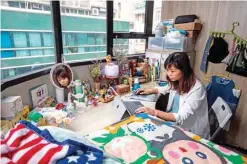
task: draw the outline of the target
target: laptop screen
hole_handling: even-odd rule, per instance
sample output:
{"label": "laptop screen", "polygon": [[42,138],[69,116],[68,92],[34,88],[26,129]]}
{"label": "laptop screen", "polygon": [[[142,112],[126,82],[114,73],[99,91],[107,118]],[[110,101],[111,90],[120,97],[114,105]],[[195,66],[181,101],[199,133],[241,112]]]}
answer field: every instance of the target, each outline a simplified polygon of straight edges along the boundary
{"label": "laptop screen", "polygon": [[118,121],[119,119],[119,121],[123,119],[124,116],[125,118],[130,116],[130,115],[127,110],[127,109],[124,104],[123,101],[122,101],[120,96],[116,96],[114,99],[112,104],[113,104],[114,109],[116,109],[116,114],[117,112],[116,116]]}

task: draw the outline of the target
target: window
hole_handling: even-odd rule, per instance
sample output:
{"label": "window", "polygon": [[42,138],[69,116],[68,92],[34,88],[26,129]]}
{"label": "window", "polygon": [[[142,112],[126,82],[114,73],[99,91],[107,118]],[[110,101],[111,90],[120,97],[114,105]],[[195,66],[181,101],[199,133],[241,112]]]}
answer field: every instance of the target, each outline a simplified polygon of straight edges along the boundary
{"label": "window", "polygon": [[17,48],[22,48],[27,47],[27,43],[28,44],[26,32],[13,32],[13,39],[14,47]]}
{"label": "window", "polygon": [[25,3],[21,2],[20,1],[20,6],[21,8],[25,8]]}
{"label": "window", "polygon": [[66,8],[66,13],[70,13],[70,12],[69,8]]}
{"label": "window", "polygon": [[119,51],[125,54],[126,55],[134,54],[145,53],[145,39],[114,39],[114,40],[113,44],[114,50]]}
{"label": "window", "polygon": [[[145,11],[146,1],[142,0],[130,0],[132,1],[126,0],[117,0],[115,1],[114,2],[114,9],[116,9],[117,14],[117,18],[114,19],[114,32],[139,32],[144,32],[144,23]],[[133,24],[134,28],[131,29],[131,31],[130,30],[130,24]],[[142,19],[143,16],[143,21]]]}
{"label": "window", "polygon": [[[107,7],[105,6],[94,6],[92,9],[92,13],[95,17],[89,16],[89,10],[78,10],[79,14],[83,13],[86,15],[83,17],[75,17],[71,16],[61,15],[62,34],[63,40],[63,55],[65,62],[71,63],[91,60],[95,58],[102,57],[106,57],[106,17],[99,16],[99,7]],[[90,3],[84,3],[83,6],[88,8],[90,7]],[[99,5],[97,2],[93,5]]]}
{"label": "window", "polygon": [[[118,0],[120,1],[114,1],[113,3],[118,2],[115,4],[118,4],[118,8],[121,8],[121,19],[119,20],[114,19],[113,37],[114,39],[113,44],[113,48],[119,51],[121,51],[120,50],[129,55],[134,54],[144,53],[146,48],[147,38],[151,36],[153,36],[152,33],[152,27],[150,27],[151,23],[148,24],[144,21],[151,22],[152,22],[152,12],[153,2],[151,1],[136,0],[132,1],[122,1]],[[144,13],[147,11],[151,11],[150,14]],[[129,7],[128,13],[125,12],[127,7],[128,9]],[[146,26],[146,31],[144,31],[144,26]],[[123,25],[119,25],[119,22],[123,23],[121,24]],[[130,11],[133,10],[132,12]]]}
{"label": "window", "polygon": [[[51,13],[49,14],[45,13],[33,14],[29,9],[24,12],[17,10],[12,10],[8,8],[3,8],[5,9],[1,9],[1,45],[0,49],[1,53],[1,80],[8,80],[8,78],[13,78],[18,77],[24,74],[32,72],[34,69],[31,67],[38,66],[40,67],[35,67],[35,70],[49,66],[55,62],[54,53],[53,37],[52,28],[52,20]],[[41,9],[43,4],[36,2],[38,3],[29,3],[30,7],[34,8]],[[18,6],[24,8],[27,2],[18,2]],[[47,7],[50,8],[50,4],[46,4]]]}
{"label": "window", "polygon": [[84,10],[78,10],[79,14],[84,15]]}
{"label": "window", "polygon": [[50,6],[44,5],[43,7],[44,11],[50,11],[50,9],[51,11]]}
{"label": "window", "polygon": [[97,8],[92,8],[92,15],[99,15],[99,9]]}
{"label": "window", "polygon": [[[106,54],[111,53],[112,47],[117,51],[122,51],[127,55],[141,53],[145,52],[145,48],[147,44],[147,37],[152,36],[152,26],[150,27],[153,17],[153,1],[135,0],[132,3],[127,0],[117,0],[115,1],[106,1],[95,6],[87,1],[79,1],[80,8],[72,1],[61,1],[61,13],[54,12],[54,16],[61,17],[62,33],[62,41],[63,49],[62,56],[67,63],[73,63],[77,62],[90,61],[96,58],[105,58]],[[16,10],[3,9],[1,12],[2,21],[1,38],[2,43],[0,48],[1,54],[1,79],[4,80],[13,77],[17,77],[47,67],[55,64],[54,35],[51,28],[55,25],[55,32],[60,26],[53,23],[48,9],[55,11],[46,3],[37,1],[33,2],[25,1],[20,1],[18,4],[19,8],[25,6],[29,9],[35,8],[44,10],[49,12],[32,13],[28,10],[23,12]],[[106,14],[104,11],[108,12],[108,22],[113,23],[113,29],[106,25]],[[61,15],[62,13],[86,14],[83,16],[69,16],[65,14]],[[51,1],[55,8],[59,1]],[[38,76],[37,74],[28,77],[28,80]],[[87,10],[92,6],[98,10]],[[9,2],[15,2],[17,1],[7,1],[5,6],[9,5]],[[19,83],[19,78],[12,82]],[[21,82],[26,80],[26,77],[21,79]],[[56,56],[60,63],[60,56]],[[129,10],[134,7],[134,12]],[[93,17],[88,15],[98,14]],[[117,16],[113,20],[113,14]],[[106,3],[108,6],[107,11],[106,9]],[[60,40],[55,43],[60,43]],[[11,87],[14,84],[10,83]],[[12,6],[17,5],[13,3]],[[48,73],[44,71],[42,73]]]}
{"label": "window", "polygon": [[42,10],[42,6],[40,4],[34,3],[32,5],[32,9],[38,10]]}
{"label": "window", "polygon": [[19,8],[19,2],[17,1],[18,2],[13,1],[9,1],[9,3],[8,1],[9,7],[14,7]]}
{"label": "window", "polygon": [[154,1],[153,14],[154,12],[153,17],[153,23],[152,28],[153,26],[152,30],[153,28],[153,34],[155,30],[155,27],[162,21],[161,18],[161,14],[162,0],[156,0]]}

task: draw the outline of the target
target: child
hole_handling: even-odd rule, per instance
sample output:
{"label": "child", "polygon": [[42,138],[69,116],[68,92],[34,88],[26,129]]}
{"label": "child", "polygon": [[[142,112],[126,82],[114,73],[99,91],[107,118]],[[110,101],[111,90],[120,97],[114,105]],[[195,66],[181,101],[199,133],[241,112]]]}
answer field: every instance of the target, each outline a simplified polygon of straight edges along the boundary
{"label": "child", "polygon": [[59,69],[56,74],[56,77],[58,82],[61,87],[66,88],[67,88],[70,83],[71,80],[70,75],[65,69]]}

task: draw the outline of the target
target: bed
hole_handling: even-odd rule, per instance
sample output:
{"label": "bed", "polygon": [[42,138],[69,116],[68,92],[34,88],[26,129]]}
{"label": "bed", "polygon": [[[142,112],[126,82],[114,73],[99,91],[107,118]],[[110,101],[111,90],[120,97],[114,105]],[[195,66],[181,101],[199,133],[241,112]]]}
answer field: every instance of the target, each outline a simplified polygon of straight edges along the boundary
{"label": "bed", "polygon": [[100,148],[107,154],[118,159],[122,163],[138,163],[136,164],[146,163],[150,164],[177,163],[191,164],[196,163],[212,163],[216,164],[227,163],[231,163],[238,164],[247,163],[247,158],[223,147],[182,129],[169,122],[165,122],[149,115],[142,113],[130,117],[115,124],[108,126],[103,129],[96,131],[85,136],[88,141]]}

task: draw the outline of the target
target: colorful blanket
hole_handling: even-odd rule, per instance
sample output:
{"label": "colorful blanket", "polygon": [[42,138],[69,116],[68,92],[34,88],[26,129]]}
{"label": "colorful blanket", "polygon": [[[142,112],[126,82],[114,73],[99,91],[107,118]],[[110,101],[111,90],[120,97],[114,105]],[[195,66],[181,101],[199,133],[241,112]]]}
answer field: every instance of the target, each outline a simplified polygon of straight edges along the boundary
{"label": "colorful blanket", "polygon": [[107,127],[103,129],[90,134],[86,136],[87,139],[101,148],[109,154],[119,159],[123,163],[134,163],[139,164],[143,163],[154,164],[175,163],[192,164],[197,163],[220,164],[229,163],[240,164],[247,163],[247,159],[244,157],[221,146],[215,144],[189,132],[185,131],[170,123],[159,120],[146,114],[142,113],[131,117],[116,124]]}
{"label": "colorful blanket", "polygon": [[5,139],[1,140],[1,163],[3,164],[7,163],[10,164],[15,163],[19,164],[36,163],[40,164],[53,163],[63,164],[68,163],[78,163],[97,164],[102,163],[103,153],[102,151],[95,148],[73,140],[66,140],[62,142],[59,142],[54,139],[47,130],[41,130],[27,121],[20,121],[14,128],[9,131],[5,137]]}

